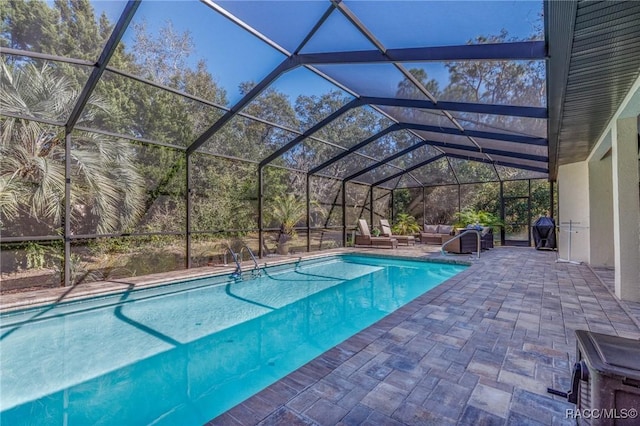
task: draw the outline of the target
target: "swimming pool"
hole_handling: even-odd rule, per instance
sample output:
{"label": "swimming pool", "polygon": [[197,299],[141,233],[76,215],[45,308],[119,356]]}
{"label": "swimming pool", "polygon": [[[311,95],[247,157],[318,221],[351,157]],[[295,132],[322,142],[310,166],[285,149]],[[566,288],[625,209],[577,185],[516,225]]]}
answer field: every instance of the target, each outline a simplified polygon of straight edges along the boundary
{"label": "swimming pool", "polygon": [[109,424],[200,425],[213,418],[464,269],[466,266],[354,255],[341,255],[266,268],[259,277],[232,282],[228,276],[207,278],[79,302],[22,311],[1,316],[0,423],[13,425],[30,424]]}

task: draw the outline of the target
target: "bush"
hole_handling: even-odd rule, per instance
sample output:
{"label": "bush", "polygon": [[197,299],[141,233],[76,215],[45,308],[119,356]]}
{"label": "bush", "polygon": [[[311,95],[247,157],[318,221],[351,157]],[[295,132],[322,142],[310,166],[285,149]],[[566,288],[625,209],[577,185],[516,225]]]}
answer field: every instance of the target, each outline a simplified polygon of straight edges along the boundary
{"label": "bush", "polygon": [[402,235],[411,235],[415,233],[420,232],[421,228],[414,217],[405,213],[401,213],[397,215],[395,223],[392,228],[393,234]]}
{"label": "bush", "polygon": [[465,227],[468,225],[478,224],[482,226],[489,226],[494,227],[503,226],[502,221],[498,217],[491,213],[480,210],[477,211],[473,209],[468,208],[455,214],[456,221],[454,224],[455,227]]}

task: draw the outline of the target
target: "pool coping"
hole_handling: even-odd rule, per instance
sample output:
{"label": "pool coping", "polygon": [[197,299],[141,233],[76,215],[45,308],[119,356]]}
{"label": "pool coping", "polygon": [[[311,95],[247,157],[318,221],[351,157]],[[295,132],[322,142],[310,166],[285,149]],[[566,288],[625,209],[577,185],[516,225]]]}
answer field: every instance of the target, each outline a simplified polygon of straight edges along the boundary
{"label": "pool coping", "polygon": [[[119,279],[99,281],[78,284],[70,287],[61,287],[6,294],[0,298],[0,314],[14,313],[18,311],[55,305],[60,303],[77,302],[96,297],[104,297],[116,295],[131,291],[172,285],[182,281],[227,275],[235,271],[234,266],[207,266]],[[274,258],[269,257],[260,259],[259,267],[268,267],[285,265],[304,260],[308,260],[347,254],[356,254],[370,257],[383,258],[389,258],[434,263],[455,264],[469,266],[473,263],[453,258],[431,258],[427,253],[423,256],[407,255],[391,252],[380,253],[354,248],[339,248],[320,252],[305,253]],[[241,264],[248,272],[254,265],[250,262],[246,261]]]}

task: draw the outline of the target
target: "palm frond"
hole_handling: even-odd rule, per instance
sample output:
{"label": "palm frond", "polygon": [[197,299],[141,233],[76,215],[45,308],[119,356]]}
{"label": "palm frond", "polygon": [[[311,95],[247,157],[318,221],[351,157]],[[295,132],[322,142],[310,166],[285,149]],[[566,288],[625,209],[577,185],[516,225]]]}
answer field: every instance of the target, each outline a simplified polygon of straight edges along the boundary
{"label": "palm frond", "polygon": [[278,221],[281,225],[284,233],[293,235],[295,226],[298,222],[304,218],[306,214],[306,204],[300,200],[293,194],[289,194],[282,196],[275,196],[270,206],[271,210],[269,217],[274,220]]}
{"label": "palm frond", "polygon": [[[62,218],[65,193],[65,149],[63,129],[28,120],[3,117],[1,121],[0,151],[2,155],[0,174],[0,205],[5,218],[13,220],[23,212],[35,220],[50,219],[59,222]],[[141,215],[144,207],[144,180],[137,171],[132,145],[94,134],[75,132],[73,136],[74,146],[70,153],[72,194],[71,204],[75,206],[87,207],[97,217],[97,233],[108,233],[118,229],[132,226]],[[78,95],[78,87],[72,81],[58,73],[55,66],[46,62],[39,66],[33,63],[9,66],[1,59],[0,94],[3,109],[13,113],[56,120],[65,120],[73,108]],[[107,108],[101,97],[93,96],[82,119],[91,120],[95,111]],[[77,216],[87,208],[73,208],[71,221],[81,220]]]}

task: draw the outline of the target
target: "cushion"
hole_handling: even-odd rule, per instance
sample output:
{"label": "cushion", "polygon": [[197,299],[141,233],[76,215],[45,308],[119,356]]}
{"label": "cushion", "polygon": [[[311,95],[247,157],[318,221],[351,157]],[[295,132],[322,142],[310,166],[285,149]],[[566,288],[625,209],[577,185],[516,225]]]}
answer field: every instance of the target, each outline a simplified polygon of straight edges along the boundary
{"label": "cushion", "polygon": [[444,225],[440,224],[442,225],[438,225],[438,231],[436,231],[440,234],[451,234],[453,230],[453,226],[451,225]]}
{"label": "cushion", "polygon": [[439,225],[430,225],[424,224],[424,232],[427,233],[431,233],[435,234],[438,233],[438,229]]}
{"label": "cushion", "polygon": [[358,224],[359,222],[359,230],[363,235],[368,236],[370,235],[370,231],[368,227],[368,225],[366,221],[362,219],[359,219]]}
{"label": "cushion", "polygon": [[391,235],[392,233],[391,228],[387,225],[385,225],[381,223],[381,225],[382,233],[386,235]]}

